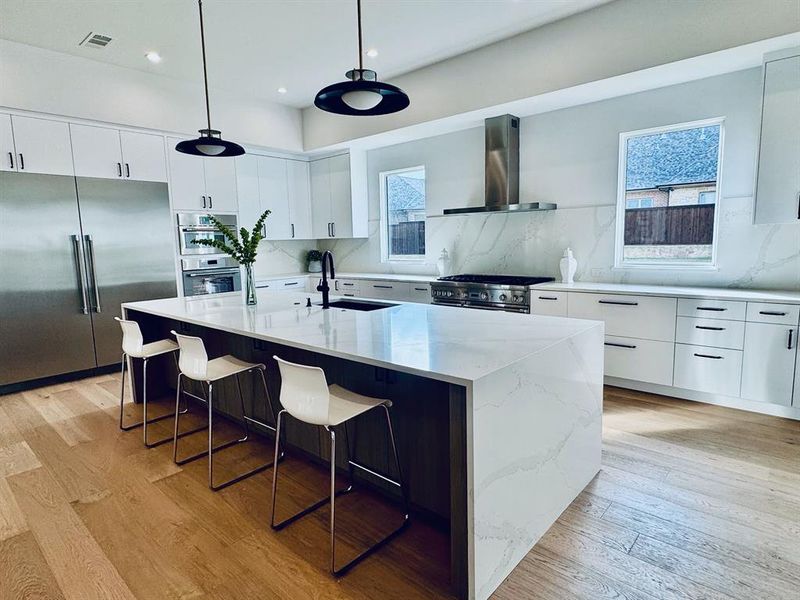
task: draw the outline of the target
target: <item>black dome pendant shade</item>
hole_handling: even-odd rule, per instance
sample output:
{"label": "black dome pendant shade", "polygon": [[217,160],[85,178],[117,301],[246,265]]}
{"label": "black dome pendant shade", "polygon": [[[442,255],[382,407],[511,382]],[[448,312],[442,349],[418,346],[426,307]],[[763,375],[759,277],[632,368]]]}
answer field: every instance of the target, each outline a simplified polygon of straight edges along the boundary
{"label": "black dome pendant shade", "polygon": [[237,143],[221,139],[221,131],[211,128],[207,72],[203,21],[202,0],[198,0],[203,66],[207,123],[207,128],[197,130],[201,134],[198,138],[179,142],[174,149],[179,152],[192,155],[211,157],[226,157],[237,156],[245,154],[244,148]]}
{"label": "black dome pendant shade", "polygon": [[359,68],[347,71],[346,76],[349,80],[336,83],[324,88],[317,93],[314,103],[317,107],[328,112],[345,115],[364,116],[383,115],[401,111],[410,105],[410,101],[407,95],[399,88],[390,84],[377,81],[377,75],[375,71],[363,68],[363,57],[361,15],[361,0],[357,0]]}

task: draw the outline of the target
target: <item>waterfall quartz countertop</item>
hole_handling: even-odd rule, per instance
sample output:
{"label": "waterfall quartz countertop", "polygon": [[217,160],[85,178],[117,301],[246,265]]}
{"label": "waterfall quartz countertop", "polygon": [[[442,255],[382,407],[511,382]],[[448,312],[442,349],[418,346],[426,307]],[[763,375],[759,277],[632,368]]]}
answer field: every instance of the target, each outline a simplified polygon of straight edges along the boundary
{"label": "waterfall quartz countertop", "polygon": [[[244,306],[241,293],[216,294],[213,298],[201,297],[163,299],[122,304],[125,308],[321,353],[463,385],[474,381],[546,349],[550,346],[589,329],[602,327],[601,322],[553,317],[533,317],[522,320],[515,314],[392,301],[392,308],[370,311],[322,309],[320,295],[316,293],[280,293],[258,290],[258,304],[254,307]],[[309,296],[313,307],[305,307]]]}
{"label": "waterfall quartz countertop", "polygon": [[313,307],[305,307],[308,294],[259,290],[257,307],[246,307],[239,292],[208,298],[176,298],[122,304],[125,314],[135,311],[233,333],[449,383],[449,397],[430,397],[429,402],[447,402],[450,416],[437,435],[449,437],[450,471],[441,475],[451,483],[451,573],[458,598],[486,600],[600,470],[602,435],[603,347],[604,324],[600,322],[398,302],[391,308],[369,312],[335,309],[321,310],[318,294],[311,295]]}

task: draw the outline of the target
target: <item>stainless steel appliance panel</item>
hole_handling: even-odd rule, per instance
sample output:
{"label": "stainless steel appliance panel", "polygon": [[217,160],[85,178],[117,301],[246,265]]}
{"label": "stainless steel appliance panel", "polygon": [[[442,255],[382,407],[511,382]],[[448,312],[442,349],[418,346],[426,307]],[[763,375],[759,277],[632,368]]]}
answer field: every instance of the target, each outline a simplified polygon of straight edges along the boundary
{"label": "stainless steel appliance panel", "polygon": [[94,329],[97,366],[112,364],[120,360],[121,331],[115,317],[120,315],[122,302],[177,296],[174,262],[174,252],[167,184],[155,182],[116,181],[96,178],[77,178],[78,201],[80,206],[89,288],[89,300]]}
{"label": "stainless steel appliance panel", "polygon": [[241,291],[241,274],[238,267],[231,269],[205,270],[183,271],[183,287],[185,296],[194,296],[237,291]]}
{"label": "stainless steel appliance panel", "polygon": [[[178,225],[178,236],[181,256],[194,256],[221,253],[216,248],[191,243],[197,239],[203,239],[225,241],[224,236],[212,222],[207,214],[189,213],[179,213],[177,217]],[[219,215],[212,215],[220,222],[237,232],[237,217],[233,215]]]}
{"label": "stainless steel appliance panel", "polygon": [[88,313],[88,293],[83,263],[79,211],[74,177],[0,172],[0,386],[13,383],[92,368],[95,364],[91,317]]}

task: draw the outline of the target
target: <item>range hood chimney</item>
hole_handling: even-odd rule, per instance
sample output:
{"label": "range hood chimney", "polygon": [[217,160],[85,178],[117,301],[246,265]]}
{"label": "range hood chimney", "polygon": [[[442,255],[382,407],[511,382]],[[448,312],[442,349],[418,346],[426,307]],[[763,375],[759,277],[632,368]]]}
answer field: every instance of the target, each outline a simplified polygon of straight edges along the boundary
{"label": "range hood chimney", "polygon": [[450,209],[445,209],[443,215],[495,212],[516,212],[546,210],[556,209],[556,204],[539,202],[519,204],[519,133],[520,121],[518,117],[507,114],[485,120],[485,206]]}

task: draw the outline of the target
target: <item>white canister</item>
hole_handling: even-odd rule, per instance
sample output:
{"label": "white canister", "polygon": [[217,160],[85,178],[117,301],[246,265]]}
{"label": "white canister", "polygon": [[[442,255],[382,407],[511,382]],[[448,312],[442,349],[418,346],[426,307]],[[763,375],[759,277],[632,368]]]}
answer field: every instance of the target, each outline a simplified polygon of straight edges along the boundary
{"label": "white canister", "polygon": [[577,270],[577,262],[573,255],[571,248],[568,247],[563,253],[563,257],[560,261],[560,269],[562,282],[565,283],[570,284],[574,282],[574,276]]}

